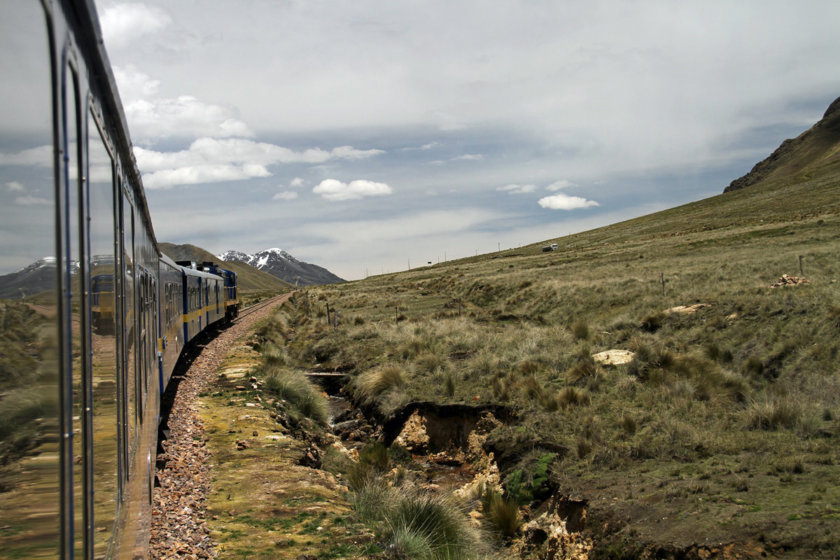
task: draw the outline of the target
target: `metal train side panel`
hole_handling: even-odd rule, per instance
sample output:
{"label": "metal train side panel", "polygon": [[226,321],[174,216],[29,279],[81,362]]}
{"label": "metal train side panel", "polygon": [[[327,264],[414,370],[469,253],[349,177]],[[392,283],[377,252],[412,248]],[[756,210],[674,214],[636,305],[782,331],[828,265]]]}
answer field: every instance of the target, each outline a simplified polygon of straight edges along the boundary
{"label": "metal train side panel", "polygon": [[[159,393],[157,355],[159,266],[154,235],[121,107],[91,0],[33,0],[0,5],[0,53],[4,79],[0,109],[0,181],[9,187],[0,191],[0,221],[12,235],[3,235],[0,275],[10,273],[20,281],[0,286],[1,341],[9,329],[34,352],[18,352],[4,344],[0,359],[0,416],[18,423],[10,430],[0,430],[0,478],[5,490],[0,497],[0,527],[14,527],[14,531],[0,530],[1,554],[29,558],[143,558],[148,547],[153,453],[156,446]],[[10,407],[34,398],[38,404],[17,415]]]}
{"label": "metal train side panel", "polygon": [[183,329],[183,273],[180,266],[164,254],[160,258],[159,300],[160,309],[159,314],[160,333],[158,346],[160,354],[160,388],[161,392],[167,387],[178,358],[184,347],[185,341]]}

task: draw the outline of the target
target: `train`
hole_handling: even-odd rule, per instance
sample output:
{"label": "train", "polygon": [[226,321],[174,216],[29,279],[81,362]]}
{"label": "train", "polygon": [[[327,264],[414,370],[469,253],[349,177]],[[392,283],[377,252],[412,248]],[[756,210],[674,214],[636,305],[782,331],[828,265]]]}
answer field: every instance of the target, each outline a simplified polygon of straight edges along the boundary
{"label": "train", "polygon": [[0,226],[3,251],[0,255],[0,558],[141,559],[148,554],[161,399],[183,348],[207,329],[235,318],[240,307],[236,273],[213,263],[177,262],[160,252],[124,114],[92,0],[14,0],[0,5],[0,112]]}

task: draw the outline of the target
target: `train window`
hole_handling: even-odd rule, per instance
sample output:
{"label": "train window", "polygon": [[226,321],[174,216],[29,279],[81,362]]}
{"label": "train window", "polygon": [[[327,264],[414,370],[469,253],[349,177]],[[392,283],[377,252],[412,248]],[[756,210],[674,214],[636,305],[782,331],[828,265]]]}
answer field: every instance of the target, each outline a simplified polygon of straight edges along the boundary
{"label": "train window", "polygon": [[116,515],[119,479],[118,474],[117,350],[115,334],[114,293],[115,259],[115,203],[112,159],[98,131],[95,120],[90,115],[88,127],[89,155],[88,167],[89,185],[90,292],[92,325],[92,345],[91,362],[92,396],[91,419],[92,434],[93,530],[93,551],[96,558],[105,557],[113,532]]}
{"label": "train window", "polygon": [[136,330],[135,295],[134,234],[133,211],[131,202],[124,192],[121,198],[122,210],[122,236],[124,292],[123,299],[123,338],[124,344],[123,367],[121,368],[122,382],[125,389],[122,397],[125,413],[123,438],[125,442],[123,455],[125,463],[128,467],[124,472],[124,477],[129,476],[131,469],[131,459],[135,441],[136,417],[136,401],[135,334]]}
{"label": "train window", "polygon": [[40,2],[5,2],[0,20],[0,201],[0,275],[5,276],[0,288],[0,487],[0,554],[5,557],[40,559],[60,556],[60,519],[59,401],[58,296],[56,259],[55,194],[50,57],[46,20]]}
{"label": "train window", "polygon": [[61,273],[66,283],[65,288],[69,306],[70,347],[69,364],[71,375],[72,402],[70,426],[71,430],[72,468],[74,515],[74,547],[78,556],[82,556],[86,543],[85,518],[85,468],[88,463],[85,442],[88,435],[85,425],[87,393],[87,352],[86,335],[87,319],[85,315],[83,292],[87,267],[83,261],[83,211],[82,180],[79,163],[81,158],[78,79],[75,71],[68,67],[65,71],[70,80],[64,84],[67,98],[66,113],[66,136],[63,148],[66,152],[66,185],[68,235],[66,251]]}

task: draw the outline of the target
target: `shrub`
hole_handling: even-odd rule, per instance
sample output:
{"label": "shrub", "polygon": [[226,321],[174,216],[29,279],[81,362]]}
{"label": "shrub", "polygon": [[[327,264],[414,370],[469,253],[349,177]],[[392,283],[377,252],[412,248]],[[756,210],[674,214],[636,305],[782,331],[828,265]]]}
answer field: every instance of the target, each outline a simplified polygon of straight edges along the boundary
{"label": "shrub", "polygon": [[545,453],[538,455],[532,454],[524,459],[521,464],[521,468],[514,470],[509,476],[505,486],[510,500],[521,505],[527,505],[535,500],[544,498],[549,491],[548,472],[550,466],[556,457],[556,453]]}

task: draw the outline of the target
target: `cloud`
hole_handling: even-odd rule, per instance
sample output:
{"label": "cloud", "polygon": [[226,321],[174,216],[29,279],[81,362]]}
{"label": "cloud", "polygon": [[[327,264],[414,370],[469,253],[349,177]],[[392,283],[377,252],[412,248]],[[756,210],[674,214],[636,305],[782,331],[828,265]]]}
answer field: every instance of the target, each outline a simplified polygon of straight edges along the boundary
{"label": "cloud", "polygon": [[133,136],[146,143],[170,137],[195,137],[199,136],[218,137],[250,137],[254,134],[247,125],[236,117],[233,111],[222,106],[206,103],[188,95],[184,95],[173,99],[164,98],[158,99],[137,99],[125,105],[125,111]]}
{"label": "cloud", "polygon": [[331,201],[339,201],[357,199],[370,196],[377,196],[390,195],[393,191],[391,187],[384,183],[375,182],[367,180],[354,180],[348,184],[334,179],[326,179],[313,189],[313,193],[321,195],[324,198]]}
{"label": "cloud", "polygon": [[572,210],[581,208],[585,208],[593,206],[599,206],[598,202],[575,196],[571,196],[561,193],[541,198],[538,202],[541,207],[549,209],[560,210]]}
{"label": "cloud", "polygon": [[[380,150],[358,150],[347,145],[327,151],[318,148],[296,151],[272,144],[239,138],[219,139],[206,137],[195,140],[188,149],[175,152],[163,152],[137,147],[133,149],[143,176],[145,187],[152,189],[169,188],[178,185],[237,180],[270,176],[267,166],[280,164],[303,163],[315,164],[337,159],[357,160],[363,157],[372,157],[384,152]],[[303,185],[303,178],[294,178],[292,187]]]}
{"label": "cloud", "polygon": [[451,158],[452,161],[478,161],[484,159],[484,156],[481,154],[465,154]]}
{"label": "cloud", "polygon": [[170,188],[176,185],[183,185],[244,180],[259,177],[267,177],[271,175],[262,165],[236,165],[224,164],[220,165],[208,164],[207,165],[182,167],[175,169],[165,169],[143,175],[144,186],[148,189],[161,189]]}
{"label": "cloud", "polygon": [[573,182],[563,179],[554,182],[546,187],[546,190],[551,191],[556,191],[571,187],[576,186]]}
{"label": "cloud", "polygon": [[154,80],[149,76],[141,71],[134,64],[130,64],[124,67],[114,67],[113,70],[120,94],[123,102],[127,102],[150,97],[157,95],[160,84],[159,80]]}
{"label": "cloud", "polygon": [[172,21],[169,15],[160,8],[140,3],[120,3],[105,7],[100,14],[100,23],[104,39],[109,48],[119,49],[127,46],[144,36],[156,33],[169,25]]}
{"label": "cloud", "polygon": [[341,146],[333,149],[331,152],[331,156],[336,158],[348,160],[355,160],[367,158],[385,153],[384,151],[376,149],[366,150],[359,150],[349,146]]}
{"label": "cloud", "polygon": [[46,145],[28,149],[15,153],[6,153],[0,152],[0,165],[16,165],[29,166],[52,167],[53,163],[53,145]]}
{"label": "cloud", "polygon": [[292,188],[299,188],[303,186],[304,184],[304,179],[303,179],[299,177],[295,177],[290,183],[289,186]]}
{"label": "cloud", "polygon": [[496,188],[497,191],[506,192],[511,195],[518,194],[524,194],[533,192],[536,190],[536,186],[532,184],[521,185],[517,184],[510,184],[505,186]]}
{"label": "cloud", "polygon": [[17,181],[10,181],[5,184],[7,191],[12,192],[24,192],[25,190],[22,184]]}
{"label": "cloud", "polygon": [[15,201],[18,205],[28,206],[35,205],[52,205],[53,201],[45,198],[30,196],[22,196],[16,198]]}
{"label": "cloud", "polygon": [[275,194],[272,198],[272,200],[287,200],[285,201],[293,200],[298,198],[298,193],[293,191],[282,191]]}

